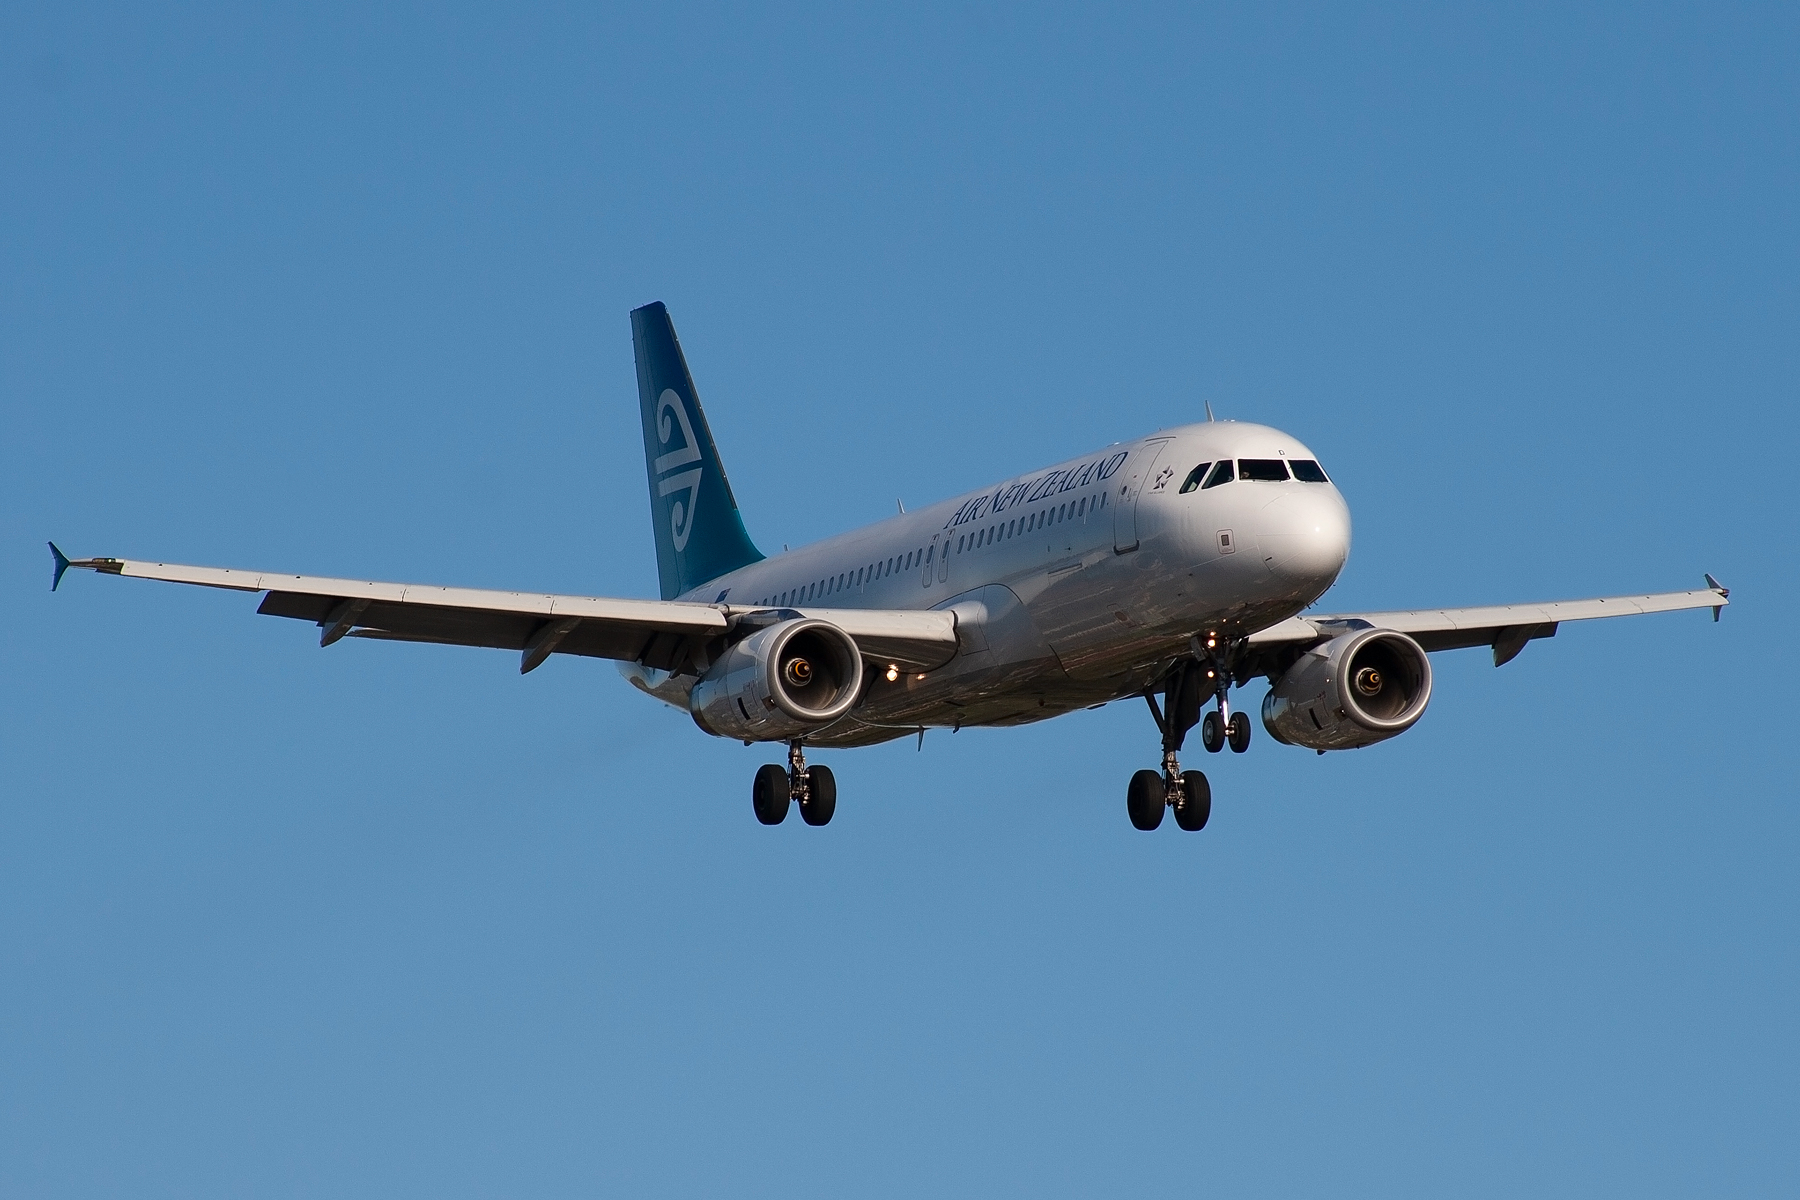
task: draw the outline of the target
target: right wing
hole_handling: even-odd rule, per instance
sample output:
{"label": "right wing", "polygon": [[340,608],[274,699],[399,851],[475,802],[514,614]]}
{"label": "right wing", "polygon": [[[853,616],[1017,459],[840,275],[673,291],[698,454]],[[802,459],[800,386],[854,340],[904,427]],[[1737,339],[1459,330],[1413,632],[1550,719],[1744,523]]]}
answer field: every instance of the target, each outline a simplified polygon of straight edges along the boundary
{"label": "right wing", "polygon": [[[521,672],[533,670],[553,652],[634,662],[666,671],[682,671],[712,657],[708,644],[726,636],[747,614],[769,610],[687,602],[587,597],[349,580],[103,558],[69,560],[53,545],[56,584],[71,566],[107,574],[266,594],[258,613],[312,621],[321,628],[321,647],[347,637],[489,647],[521,652]],[[835,623],[853,638],[866,658],[912,671],[928,671],[944,664],[956,653],[955,615],[938,611],[804,609],[795,612]]]}
{"label": "right wing", "polygon": [[1254,649],[1289,643],[1317,643],[1354,628],[1378,627],[1408,634],[1428,651],[1484,646],[1493,646],[1496,667],[1517,656],[1529,640],[1554,636],[1560,622],[1705,608],[1713,609],[1715,621],[1728,600],[1729,592],[1708,574],[1705,590],[1499,606],[1321,615],[1292,618],[1251,635],[1248,641]]}

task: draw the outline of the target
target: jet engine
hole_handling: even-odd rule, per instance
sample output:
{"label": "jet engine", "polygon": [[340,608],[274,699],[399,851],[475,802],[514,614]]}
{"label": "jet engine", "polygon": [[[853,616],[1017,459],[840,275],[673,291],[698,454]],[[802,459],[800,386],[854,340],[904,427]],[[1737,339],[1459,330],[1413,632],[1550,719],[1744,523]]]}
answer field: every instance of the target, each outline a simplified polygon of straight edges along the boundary
{"label": "jet engine", "polygon": [[1390,738],[1410,728],[1424,712],[1430,698],[1432,675],[1427,655],[1415,640],[1395,631],[1370,628],[1343,635],[1310,649],[1278,678],[1262,703],[1262,721],[1268,733],[1278,741],[1320,751],[1359,748]]}
{"label": "jet engine", "polygon": [[863,689],[863,661],[855,641],[839,627],[818,619],[792,619],[766,627],[730,647],[693,687],[688,706],[696,722],[704,731],[718,736],[749,740],[788,740],[838,719],[855,704]]}

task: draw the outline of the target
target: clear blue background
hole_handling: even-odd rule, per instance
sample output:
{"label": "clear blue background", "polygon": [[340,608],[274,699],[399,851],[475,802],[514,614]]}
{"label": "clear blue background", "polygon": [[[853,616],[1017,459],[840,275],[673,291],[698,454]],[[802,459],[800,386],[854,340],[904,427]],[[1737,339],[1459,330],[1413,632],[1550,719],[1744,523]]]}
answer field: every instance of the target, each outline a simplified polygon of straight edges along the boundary
{"label": "clear blue background", "polygon": [[[1793,6],[1014,9],[952,5],[879,14],[619,7],[105,9],[13,4],[0,17],[0,1186],[6,1196],[1781,1196],[1800,1190],[1794,607],[1800,21]],[[1272,744],[1210,760],[1218,803],[1204,835],[1130,829],[1123,785],[1158,749],[1141,704],[831,756],[844,799],[828,830],[754,824],[748,782],[769,751],[709,740],[596,662],[561,658],[523,679],[510,653],[347,641],[322,652],[310,627],[255,616],[253,597],[77,575],[52,597],[47,550],[376,578],[619,595],[655,594],[627,310],[655,298],[671,305],[753,536],[770,551],[1216,409],[1290,430],[1317,450],[1353,504],[1356,546],[1329,609],[1479,603],[1685,588],[1714,571],[1739,600],[1716,627],[1703,612],[1570,627],[1498,672],[1480,650],[1440,656],[1434,706],[1414,732],[1373,750],[1320,757]]]}

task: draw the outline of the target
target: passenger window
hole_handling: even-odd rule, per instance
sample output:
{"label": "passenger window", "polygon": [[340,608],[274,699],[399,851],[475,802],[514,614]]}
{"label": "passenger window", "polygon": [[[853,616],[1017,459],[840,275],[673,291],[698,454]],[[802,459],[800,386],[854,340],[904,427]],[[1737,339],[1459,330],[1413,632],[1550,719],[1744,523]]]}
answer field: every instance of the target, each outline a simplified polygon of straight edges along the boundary
{"label": "passenger window", "polygon": [[1286,481],[1289,477],[1285,461],[1280,459],[1273,460],[1245,459],[1239,461],[1239,475],[1241,479],[1251,481]]}
{"label": "passenger window", "polygon": [[1202,486],[1203,490],[1231,482],[1235,479],[1233,465],[1230,460],[1223,460],[1216,465],[1210,475]]}
{"label": "passenger window", "polygon": [[1291,463],[1292,470],[1295,478],[1300,481],[1314,483],[1326,483],[1330,482],[1318,463],[1312,460],[1296,460]]}
{"label": "passenger window", "polygon": [[1179,494],[1185,494],[1198,489],[1201,485],[1207,470],[1212,464],[1208,462],[1199,464],[1189,474],[1179,488]]}

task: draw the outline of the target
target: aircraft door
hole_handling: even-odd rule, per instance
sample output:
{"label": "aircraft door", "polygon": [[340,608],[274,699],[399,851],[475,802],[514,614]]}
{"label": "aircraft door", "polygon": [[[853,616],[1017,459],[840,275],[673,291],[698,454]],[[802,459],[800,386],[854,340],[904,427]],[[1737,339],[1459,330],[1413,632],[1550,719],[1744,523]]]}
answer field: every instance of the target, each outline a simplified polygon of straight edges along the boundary
{"label": "aircraft door", "polygon": [[1159,457],[1172,439],[1158,439],[1145,443],[1131,455],[1122,473],[1114,477],[1121,480],[1112,493],[1115,553],[1123,553],[1137,549],[1139,542],[1136,516],[1139,499],[1144,488],[1150,484]]}
{"label": "aircraft door", "polygon": [[931,586],[933,572],[936,568],[936,554],[939,535],[934,534],[930,546],[920,567],[922,586],[927,588]]}

